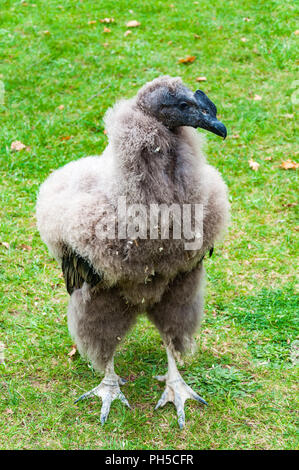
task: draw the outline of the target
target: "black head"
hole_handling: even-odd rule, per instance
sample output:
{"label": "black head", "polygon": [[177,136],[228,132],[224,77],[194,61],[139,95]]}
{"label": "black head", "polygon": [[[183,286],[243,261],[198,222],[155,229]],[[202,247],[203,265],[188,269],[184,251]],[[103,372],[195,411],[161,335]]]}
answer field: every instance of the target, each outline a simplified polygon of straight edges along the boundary
{"label": "black head", "polygon": [[213,102],[207,97],[203,91],[198,90],[194,93],[191,91],[180,82],[176,81],[174,86],[169,86],[166,79],[168,78],[171,85],[173,83],[169,80],[177,80],[164,76],[159,84],[158,79],[151,84],[156,84],[143,89],[138,97],[140,106],[147,112],[153,115],[167,127],[171,130],[181,126],[188,126],[205,129],[225,138],[227,134],[225,126],[216,118],[217,109]]}

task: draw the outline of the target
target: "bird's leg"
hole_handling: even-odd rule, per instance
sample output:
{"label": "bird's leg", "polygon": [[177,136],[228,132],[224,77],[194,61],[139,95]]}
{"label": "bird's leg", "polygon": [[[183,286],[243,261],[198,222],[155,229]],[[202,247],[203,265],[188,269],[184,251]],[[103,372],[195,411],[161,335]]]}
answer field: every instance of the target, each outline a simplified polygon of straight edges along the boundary
{"label": "bird's leg", "polygon": [[75,402],[76,403],[79,401],[93,396],[97,396],[102,398],[101,419],[102,426],[106,421],[108,417],[110,409],[111,403],[116,399],[120,399],[124,404],[130,408],[129,403],[124,395],[120,390],[120,386],[127,382],[117,375],[114,370],[114,359],[112,358],[107,364],[105,370],[105,375],[103,379],[99,385],[90,391],[85,393],[78,398]]}
{"label": "bird's leg", "polygon": [[166,375],[162,376],[156,376],[155,378],[161,381],[166,381],[166,386],[164,391],[162,395],[155,408],[156,409],[163,406],[168,402],[173,402],[176,408],[178,417],[178,422],[181,429],[185,426],[185,419],[184,406],[186,399],[194,399],[206,405],[208,404],[195,392],[187,385],[181,376],[177,368],[175,359],[171,349],[168,345],[166,349],[168,360],[168,370]]}

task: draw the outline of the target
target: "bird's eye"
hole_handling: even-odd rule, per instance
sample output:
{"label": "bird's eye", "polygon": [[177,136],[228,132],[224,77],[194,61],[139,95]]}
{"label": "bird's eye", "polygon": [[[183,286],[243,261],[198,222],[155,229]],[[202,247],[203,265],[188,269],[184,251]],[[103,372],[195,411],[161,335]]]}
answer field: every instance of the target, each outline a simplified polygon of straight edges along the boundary
{"label": "bird's eye", "polygon": [[207,115],[208,114],[208,110],[207,109],[203,109],[202,112],[202,114]]}
{"label": "bird's eye", "polygon": [[182,110],[186,110],[189,106],[190,105],[186,102],[181,102],[179,106],[180,109]]}

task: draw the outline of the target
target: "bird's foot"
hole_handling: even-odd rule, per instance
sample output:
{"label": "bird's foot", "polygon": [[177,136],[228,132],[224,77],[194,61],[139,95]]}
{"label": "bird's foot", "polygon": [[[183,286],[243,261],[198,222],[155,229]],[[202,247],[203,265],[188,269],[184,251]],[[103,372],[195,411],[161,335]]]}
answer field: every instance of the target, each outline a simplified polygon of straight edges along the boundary
{"label": "bird's foot", "polygon": [[106,422],[109,414],[111,403],[116,399],[120,399],[124,404],[130,408],[129,402],[128,401],[120,389],[120,385],[126,384],[126,380],[122,379],[116,375],[113,379],[104,377],[101,383],[96,387],[80,396],[74,403],[93,396],[99,396],[102,400],[102,405],[100,418],[102,426]]}
{"label": "bird's foot", "polygon": [[187,399],[192,399],[196,400],[201,403],[207,405],[206,401],[202,398],[187,385],[179,373],[173,380],[169,379],[167,375],[161,376],[156,376],[155,378],[160,381],[166,381],[166,386],[164,391],[162,395],[155,408],[155,410],[159,408],[164,406],[168,402],[173,402],[175,406],[177,411],[178,421],[179,426],[182,430],[185,424],[185,419],[184,404]]}

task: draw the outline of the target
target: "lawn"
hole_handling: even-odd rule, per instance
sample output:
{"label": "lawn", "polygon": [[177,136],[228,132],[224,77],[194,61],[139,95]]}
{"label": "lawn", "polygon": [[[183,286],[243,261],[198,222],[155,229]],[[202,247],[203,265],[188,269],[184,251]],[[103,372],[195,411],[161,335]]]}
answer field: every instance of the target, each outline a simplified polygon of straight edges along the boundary
{"label": "lawn", "polygon": [[[299,64],[296,52],[298,11],[293,1],[171,1],[156,0],[147,2],[74,0],[1,0],[0,23],[0,79],[5,88],[4,101],[0,106],[1,264],[0,272],[1,286],[0,340],[5,346],[5,363],[0,364],[0,449],[295,449],[297,392],[296,339],[298,332],[298,299],[295,292],[296,250],[296,170],[281,167],[282,161],[296,161],[295,125],[298,103],[295,71]],[[97,398],[74,405],[74,399],[99,383],[99,377],[79,355],[69,356],[72,346],[66,323],[67,296],[59,268],[41,241],[35,225],[35,202],[39,186],[52,170],[86,155],[101,154],[107,143],[102,117],[107,108],[120,98],[133,96],[144,83],[162,74],[179,75],[190,88],[204,90],[217,105],[221,119],[229,131],[225,142],[212,134],[206,135],[208,160],[219,169],[229,187],[233,220],[225,241],[216,247],[213,257],[205,262],[208,276],[204,322],[197,336],[198,351],[187,358],[181,369],[184,377],[210,404],[205,408],[192,401],[186,403],[186,428],[179,430],[173,405],[153,411],[163,389],[153,376],[166,370],[166,356],[158,333],[145,317],[141,317],[116,356],[116,371],[128,380],[124,392],[132,406],[131,412],[118,401],[113,403],[107,424],[102,428],[99,421],[100,403]],[[27,147],[19,151],[11,151],[11,143],[21,141]],[[140,22],[138,27],[128,28],[125,23],[132,20]],[[195,61],[184,64],[178,60],[195,55]],[[113,23],[100,23],[103,18],[115,18]],[[259,164],[257,171],[250,167],[249,160]],[[207,77],[202,83],[195,80],[199,77]]]}

